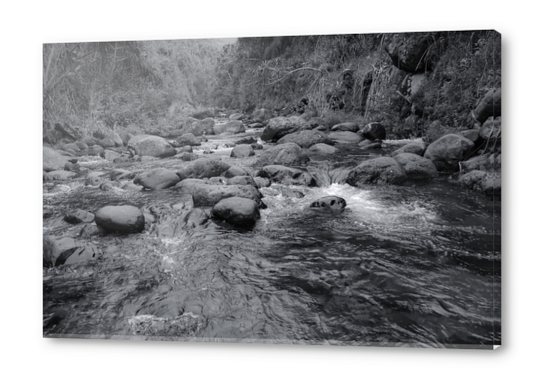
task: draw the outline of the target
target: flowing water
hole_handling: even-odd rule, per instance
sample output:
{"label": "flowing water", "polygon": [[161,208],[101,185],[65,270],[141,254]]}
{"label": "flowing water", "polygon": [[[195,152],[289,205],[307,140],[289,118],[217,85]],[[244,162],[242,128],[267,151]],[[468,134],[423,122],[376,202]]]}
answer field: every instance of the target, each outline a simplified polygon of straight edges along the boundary
{"label": "flowing water", "polygon": [[[332,161],[314,158],[307,169],[318,176],[321,186],[316,188],[273,185],[261,189],[267,209],[261,211],[261,218],[252,230],[238,230],[221,223],[211,222],[191,230],[183,230],[181,219],[192,207],[190,198],[172,190],[130,192],[116,188],[106,191],[83,185],[81,180],[44,186],[44,233],[77,237],[82,226],[69,225],[61,219],[67,211],[79,208],[93,212],[107,204],[134,204],[153,214],[155,219],[141,234],[94,237],[89,240],[105,251],[102,258],[87,263],[44,270],[44,336],[56,337],[107,338],[322,344],[435,347],[490,348],[500,343],[500,202],[460,188],[444,176],[431,182],[397,186],[370,186],[359,188],[333,182],[338,173],[372,156],[343,149]],[[328,194],[345,198],[347,206],[343,213],[309,208],[310,203]],[[132,164],[122,167],[139,173],[155,167],[175,168],[182,164],[177,158]],[[96,171],[108,172],[114,165],[99,158],[83,158],[81,163]],[[225,159],[230,149],[219,147],[214,156]],[[209,143],[221,145],[222,141],[214,140]]]}

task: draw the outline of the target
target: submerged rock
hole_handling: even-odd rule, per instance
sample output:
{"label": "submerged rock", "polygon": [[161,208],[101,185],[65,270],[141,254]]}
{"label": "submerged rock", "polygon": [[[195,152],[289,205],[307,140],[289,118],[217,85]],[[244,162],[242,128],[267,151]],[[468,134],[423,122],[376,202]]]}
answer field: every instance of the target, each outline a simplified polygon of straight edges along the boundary
{"label": "submerged rock", "polygon": [[203,209],[199,208],[195,208],[190,210],[183,219],[183,221],[185,224],[185,229],[192,229],[196,227],[204,224],[208,221],[210,217]]}
{"label": "submerged rock", "polygon": [[233,225],[237,226],[248,227],[253,226],[260,217],[260,213],[256,202],[252,200],[240,197],[232,197],[221,200],[212,209],[212,213],[213,217],[224,220]]}
{"label": "submerged rock", "polygon": [[347,204],[345,199],[337,196],[327,196],[319,199],[312,203],[311,203],[310,207],[313,208],[326,208],[336,210],[341,210],[345,208]]}
{"label": "submerged rock", "polygon": [[388,157],[380,157],[365,161],[350,171],[347,176],[346,183],[358,187],[365,184],[401,184],[408,178],[404,169],[395,159]]}
{"label": "submerged rock", "polygon": [[95,223],[110,232],[127,233],[138,233],[144,230],[145,224],[145,219],[141,210],[136,207],[128,205],[123,205],[119,206],[106,206],[98,210],[95,215]]}
{"label": "submerged rock", "polygon": [[150,171],[141,174],[136,177],[132,183],[143,186],[145,188],[153,190],[158,190],[168,188],[173,186],[179,182],[180,180],[179,176],[174,172],[170,170],[163,168],[157,168]]}
{"label": "submerged rock", "polygon": [[74,264],[98,258],[103,255],[103,252],[97,247],[91,243],[81,242],[68,237],[56,236],[44,236],[43,243],[43,267],[52,267],[64,264]]}

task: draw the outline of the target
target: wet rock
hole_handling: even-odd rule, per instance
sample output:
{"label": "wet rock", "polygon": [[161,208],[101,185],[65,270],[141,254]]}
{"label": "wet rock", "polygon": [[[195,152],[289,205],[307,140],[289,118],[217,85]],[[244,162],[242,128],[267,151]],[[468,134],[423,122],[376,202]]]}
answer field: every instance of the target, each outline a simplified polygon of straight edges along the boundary
{"label": "wet rock", "polygon": [[286,143],[272,147],[267,150],[263,151],[258,160],[256,165],[263,166],[272,164],[277,165],[281,165],[298,166],[306,163],[311,160],[306,153],[296,143]]}
{"label": "wet rock", "polygon": [[399,154],[408,153],[415,154],[421,156],[423,156],[426,148],[424,143],[422,142],[414,142],[406,145],[396,150],[391,154],[392,156],[393,157]]}
{"label": "wet rock", "polygon": [[255,182],[253,178],[250,176],[237,176],[235,177],[226,179],[226,184],[229,185],[250,185],[256,187],[257,187]]}
{"label": "wet rock", "polygon": [[163,168],[157,168],[138,175],[134,180],[133,183],[142,186],[147,189],[158,190],[168,188],[173,186],[179,182],[180,180],[179,176],[173,171]]}
{"label": "wet rock", "polygon": [[336,210],[341,210],[345,208],[347,204],[345,199],[337,196],[327,196],[319,199],[312,203],[311,203],[310,207],[313,208],[326,208]]}
{"label": "wet rock", "polygon": [[357,124],[352,122],[346,122],[338,124],[337,124],[331,127],[331,131],[347,131],[356,133],[357,132],[359,128]]}
{"label": "wet rock", "polygon": [[85,185],[94,186],[98,186],[102,183],[104,179],[100,177],[105,174],[102,172],[88,172],[85,181]]}
{"label": "wet rock", "polygon": [[338,148],[329,145],[327,144],[319,143],[314,145],[313,145],[309,148],[308,152],[313,154],[324,155],[334,154],[338,152]]}
{"label": "wet rock", "polygon": [[65,172],[66,171],[79,172],[81,168],[81,166],[77,163],[73,164],[75,163],[68,162],[64,167]]}
{"label": "wet rock", "polygon": [[260,177],[267,178],[273,182],[288,185],[295,185],[316,186],[317,184],[316,180],[313,176],[306,172],[299,169],[293,168],[288,167],[280,165],[269,165],[262,168],[255,176]]}
{"label": "wet rock", "polygon": [[43,170],[47,172],[52,171],[63,170],[65,166],[69,159],[62,155],[53,149],[48,147],[43,147]]}
{"label": "wet rock", "polygon": [[474,144],[472,141],[462,136],[455,134],[449,134],[440,138],[436,141],[432,143],[427,147],[424,157],[430,159],[439,171],[459,171],[459,162],[464,161],[473,150]]}
{"label": "wet rock", "polygon": [[212,213],[213,217],[224,220],[231,224],[236,226],[249,227],[253,226],[260,217],[260,213],[256,202],[252,200],[240,197],[229,197],[231,198],[224,199],[218,202],[212,209]]}
{"label": "wet rock", "polygon": [[101,227],[95,224],[86,224],[81,230],[79,233],[79,237],[84,237],[82,238],[88,237],[99,236],[103,236],[108,233]]}
{"label": "wet rock", "polygon": [[405,171],[409,180],[417,180],[430,179],[434,178],[438,176],[438,172],[435,166],[431,160],[427,159],[415,154],[409,153],[403,153],[395,156],[395,160],[401,164],[405,170]]}
{"label": "wet rock", "polygon": [[107,182],[103,181],[99,186],[99,189],[103,191],[112,191],[116,188],[115,187],[112,182]]}
{"label": "wet rock", "polygon": [[208,221],[210,217],[203,209],[199,208],[194,208],[187,213],[183,219],[183,221],[185,224],[185,229],[192,229],[198,226],[204,225]]}
{"label": "wet rock", "polygon": [[484,155],[482,156],[478,156],[471,158],[466,161],[462,162],[460,162],[460,172],[465,173],[476,170],[485,170],[485,169],[490,167],[488,155]]}
{"label": "wet rock", "polygon": [[44,174],[43,179],[45,181],[66,181],[73,177],[77,175],[77,173],[69,171],[62,170],[58,170],[56,171],[51,171]]}
{"label": "wet rock", "polygon": [[176,172],[181,180],[189,178],[210,178],[215,176],[219,176],[231,167],[230,165],[226,163],[219,160],[211,159],[198,159],[187,164]]}
{"label": "wet rock", "polygon": [[271,185],[271,181],[269,178],[259,177],[254,177],[253,179],[257,188],[263,188],[268,187]]}
{"label": "wet rock", "polygon": [[379,142],[372,141],[368,139],[367,139],[362,141],[357,145],[360,147],[359,151],[360,150],[381,149],[382,147],[381,143]]}
{"label": "wet rock", "polygon": [[64,218],[65,221],[71,224],[88,223],[93,222],[94,220],[94,214],[85,210],[77,209],[77,210],[67,213]]}
{"label": "wet rock", "polygon": [[182,146],[177,149],[177,154],[186,153],[193,153],[193,149],[192,146]]}
{"label": "wet rock", "polygon": [[176,187],[184,193],[188,193],[192,195],[193,202],[195,207],[204,206],[212,206],[219,202],[220,200],[231,197],[242,197],[255,201],[259,207],[266,208],[265,204],[260,200],[263,196],[256,187],[249,185],[229,185],[211,184],[191,182],[182,184]]}
{"label": "wet rock", "polygon": [[74,264],[98,258],[104,254],[101,250],[91,243],[81,242],[68,237],[50,236],[44,236],[43,243],[43,267],[52,267],[67,264]]}
{"label": "wet rock", "polygon": [[270,120],[267,125],[263,130],[261,138],[263,141],[267,141],[278,140],[283,137],[287,135],[298,131],[310,129],[310,125],[302,118],[297,116],[293,116],[289,117],[276,117]]}
{"label": "wet rock", "polygon": [[190,152],[184,152],[180,157],[182,161],[194,161],[200,158],[201,157],[197,154]]}
{"label": "wet rock", "polygon": [[263,149],[263,145],[259,143],[254,143],[250,145],[253,149],[254,150],[261,150]]}
{"label": "wet rock", "polygon": [[232,121],[241,120],[245,117],[244,114],[240,113],[234,113],[229,116],[229,120]]}
{"label": "wet rock", "polygon": [[237,133],[241,133],[245,132],[245,128],[242,122],[237,120],[238,121],[230,121],[224,124],[220,124],[214,125],[213,130],[215,135],[219,135],[225,133],[229,133],[233,134]]}
{"label": "wet rock", "polygon": [[103,152],[104,151],[103,147],[102,147],[98,145],[94,145],[90,147],[89,148],[89,149],[85,151],[81,151],[80,154],[80,155],[85,156],[83,155],[94,156],[100,156]]}
{"label": "wet rock", "polygon": [[247,145],[241,145],[237,146],[232,149],[230,157],[235,158],[244,158],[255,155],[255,153],[251,146]]}
{"label": "wet rock", "polygon": [[162,158],[173,156],[176,154],[176,150],[171,146],[167,140],[161,137],[149,135],[140,135],[132,138],[128,143],[127,148],[133,150],[137,155],[142,156],[148,156]]}
{"label": "wet rock", "polygon": [[247,169],[240,167],[236,166],[232,166],[220,175],[226,178],[232,178],[238,176],[250,176],[251,174]]}
{"label": "wet rock", "polygon": [[361,134],[366,138],[372,141],[377,140],[384,140],[386,137],[386,130],[384,126],[380,123],[376,122],[375,122],[365,125],[361,130]]}
{"label": "wet rock", "polygon": [[138,192],[143,190],[144,187],[133,183],[128,183],[121,187],[121,188],[126,191]]}
{"label": "wet rock", "polygon": [[341,144],[351,144],[358,143],[362,140],[361,136],[355,133],[347,131],[338,131],[336,132],[329,132],[328,136],[334,143]]}
{"label": "wet rock", "polygon": [[99,209],[95,215],[95,223],[110,232],[127,233],[138,233],[144,230],[145,224],[145,220],[142,211],[136,207],[128,205],[122,205],[118,206],[106,206]]}
{"label": "wet rock", "polygon": [[404,169],[395,159],[388,157],[380,157],[365,161],[350,171],[345,182],[353,186],[359,187],[365,184],[401,184],[408,178]]}
{"label": "wet rock", "polygon": [[258,141],[251,136],[247,136],[237,140],[235,142],[236,145],[244,145],[242,144],[250,145],[257,142]]}
{"label": "wet rock", "polygon": [[474,118],[482,125],[490,116],[496,118],[501,116],[501,88],[497,89],[493,89],[489,90],[476,107],[473,112]]}
{"label": "wet rock", "polygon": [[176,146],[199,146],[201,145],[201,141],[194,134],[190,133],[186,133],[179,137],[176,141]]}
{"label": "wet rock", "polygon": [[126,180],[133,179],[135,175],[135,174],[127,170],[121,169],[113,169],[110,173],[110,180]]}
{"label": "wet rock", "polygon": [[113,150],[106,149],[99,155],[103,158],[111,162],[112,162],[117,158],[121,157],[121,154]]}
{"label": "wet rock", "polygon": [[316,144],[321,143],[330,145],[333,143],[331,139],[327,137],[324,133],[314,130],[302,130],[287,135],[279,139],[277,143],[280,144],[291,143],[295,143],[302,148],[308,148]]}
{"label": "wet rock", "polygon": [[500,173],[490,173],[483,171],[477,170],[472,171],[463,175],[459,178],[459,182],[461,186],[483,193],[490,198],[495,199],[501,199],[501,177]]}

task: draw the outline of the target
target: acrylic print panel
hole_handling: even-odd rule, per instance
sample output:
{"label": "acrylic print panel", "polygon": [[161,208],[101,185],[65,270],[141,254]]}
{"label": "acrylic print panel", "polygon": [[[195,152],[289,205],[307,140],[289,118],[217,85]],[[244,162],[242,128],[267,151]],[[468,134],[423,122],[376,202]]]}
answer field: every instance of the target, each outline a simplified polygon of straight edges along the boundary
{"label": "acrylic print panel", "polygon": [[50,337],[384,346],[491,349],[501,344],[501,279],[500,124],[501,38],[494,30],[381,34],[286,36],[229,39],[149,41],[47,44],[43,48],[43,166],[43,335]]}

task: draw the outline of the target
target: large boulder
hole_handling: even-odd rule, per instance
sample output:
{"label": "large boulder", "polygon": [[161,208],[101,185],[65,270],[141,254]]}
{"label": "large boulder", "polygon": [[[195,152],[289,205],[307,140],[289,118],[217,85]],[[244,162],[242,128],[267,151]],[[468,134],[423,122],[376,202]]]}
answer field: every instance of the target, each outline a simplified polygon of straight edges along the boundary
{"label": "large boulder", "polygon": [[306,163],[311,160],[299,145],[292,143],[284,143],[263,151],[258,160],[257,165],[259,166],[263,166],[272,164],[279,165],[298,166]]}
{"label": "large boulder", "polygon": [[384,140],[386,137],[386,129],[381,123],[375,122],[365,125],[361,130],[361,134],[367,139],[372,140],[370,141],[379,140]]}
{"label": "large boulder", "polygon": [[346,177],[346,183],[347,183],[353,186],[359,187],[365,184],[401,184],[408,178],[403,167],[394,159],[390,157],[379,157],[362,162],[361,164],[351,170]]}
{"label": "large boulder", "polygon": [[80,242],[68,237],[56,236],[44,236],[43,241],[43,267],[52,267],[64,264],[73,264],[99,258],[104,253],[97,247],[90,243]]}
{"label": "large boulder", "polygon": [[256,176],[270,179],[273,182],[289,185],[293,185],[316,186],[317,182],[315,178],[310,174],[306,172],[299,169],[293,168],[288,167],[280,165],[267,165],[257,172]]}
{"label": "large boulder", "polygon": [[459,179],[459,182],[461,186],[483,193],[487,196],[494,199],[501,199],[501,177],[500,173],[490,173],[483,171],[478,170],[474,170],[461,176]]}
{"label": "large boulder", "polygon": [[242,122],[243,121],[235,120],[234,121],[230,121],[224,124],[217,124],[213,126],[213,128],[214,134],[219,135],[225,133],[235,134],[236,133],[241,133],[245,132],[245,128]]}
{"label": "large boulder", "polygon": [[200,158],[191,162],[180,168],[177,172],[177,174],[181,180],[189,178],[195,178],[199,179],[208,178],[219,176],[230,168],[231,166],[228,164],[219,160],[209,159]]}
{"label": "large boulder", "polygon": [[231,152],[230,157],[235,158],[244,158],[249,157],[255,155],[254,151],[250,145],[239,145],[235,147],[234,147]]}
{"label": "large boulder", "polygon": [[144,135],[139,135],[130,139],[127,146],[129,150],[130,149],[134,150],[136,155],[143,156],[150,156],[154,157],[163,158],[173,156],[176,154],[176,151],[167,140],[163,138],[158,136]]}
{"label": "large boulder", "polygon": [[183,193],[192,195],[193,202],[195,207],[202,206],[212,206],[219,202],[220,200],[231,197],[241,197],[253,200],[261,207],[265,207],[261,200],[263,196],[258,189],[251,185],[235,185],[213,184],[205,180],[197,179],[185,179],[176,185],[175,189]]}
{"label": "large boulder", "polygon": [[407,175],[408,179],[415,180],[430,179],[434,178],[438,176],[438,172],[435,166],[432,161],[428,159],[415,154],[409,153],[403,153],[395,156],[395,160],[401,164],[404,168]]}
{"label": "large boulder", "polygon": [[264,141],[276,141],[288,134],[290,134],[301,130],[305,130],[310,129],[310,125],[302,118],[298,116],[291,116],[289,117],[276,117],[270,120],[267,125],[264,129],[262,133],[261,139]]}
{"label": "large boulder", "polygon": [[455,134],[449,134],[440,138],[428,146],[424,155],[425,158],[430,159],[439,171],[459,171],[459,162],[464,161],[474,149],[474,143],[470,140],[462,136]]}
{"label": "large boulder", "polygon": [[145,224],[145,219],[141,210],[136,207],[128,205],[122,205],[118,206],[106,206],[99,209],[95,215],[95,223],[107,231],[111,232],[126,233],[138,233],[144,230]]}
{"label": "large boulder", "polygon": [[260,213],[257,204],[252,200],[240,197],[229,197],[231,198],[224,199],[219,202],[213,207],[212,212],[213,217],[226,221],[231,224],[236,226],[247,227],[253,226],[260,217]]}
{"label": "large boulder", "polygon": [[327,137],[324,133],[314,130],[302,130],[287,135],[279,139],[277,143],[279,144],[290,143],[295,143],[302,148],[308,148],[316,144],[321,143],[327,144],[331,145],[333,143],[331,139]]}
{"label": "large boulder", "polygon": [[421,156],[423,156],[425,152],[426,148],[425,144],[422,142],[413,142],[408,144],[407,144],[396,150],[391,154],[392,156],[393,157],[400,154],[407,153],[415,154]]}
{"label": "large boulder", "polygon": [[47,172],[59,170],[63,170],[65,166],[68,162],[68,158],[62,155],[55,150],[49,147],[43,147],[43,170]]}
{"label": "large boulder", "polygon": [[179,182],[180,180],[179,176],[173,171],[163,168],[158,168],[139,174],[133,181],[134,184],[140,185],[147,189],[158,190],[168,188],[173,186]]}
{"label": "large boulder", "polygon": [[334,143],[341,144],[353,144],[358,143],[362,140],[361,136],[353,132],[347,131],[337,131],[335,132],[329,132],[328,136]]}
{"label": "large boulder", "polygon": [[312,208],[323,208],[335,210],[341,210],[345,208],[347,204],[345,199],[337,196],[327,196],[319,199],[310,204],[311,209]]}
{"label": "large boulder", "polygon": [[481,125],[490,117],[495,117],[501,116],[501,88],[497,89],[493,89],[489,90],[476,107],[473,112],[474,117]]}

